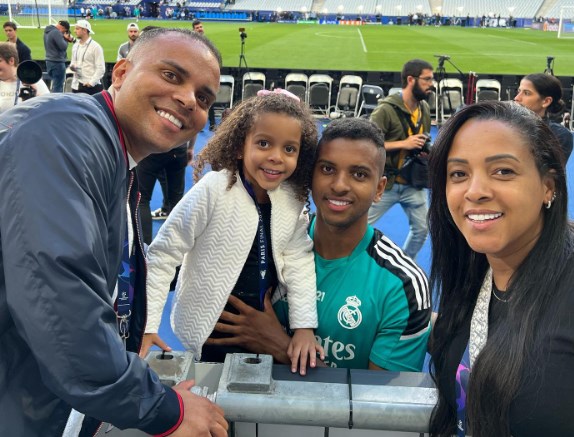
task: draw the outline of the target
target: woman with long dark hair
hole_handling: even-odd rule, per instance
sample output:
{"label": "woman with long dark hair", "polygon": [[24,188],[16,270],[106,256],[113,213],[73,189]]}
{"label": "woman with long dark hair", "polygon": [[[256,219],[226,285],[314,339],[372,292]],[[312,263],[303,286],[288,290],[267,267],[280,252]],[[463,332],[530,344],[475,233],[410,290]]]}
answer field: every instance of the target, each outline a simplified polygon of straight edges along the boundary
{"label": "woman with long dark hair", "polygon": [[567,193],[563,156],[558,143],[541,118],[512,102],[485,102],[463,108],[445,123],[430,154],[431,199],[429,213],[429,223],[432,247],[431,285],[440,295],[439,314],[429,342],[432,359],[431,372],[439,391],[439,400],[431,420],[431,436],[516,437],[574,435],[574,240],[567,216]]}
{"label": "woman with long dark hair", "polygon": [[551,116],[561,115],[564,110],[565,103],[562,99],[562,86],[560,81],[556,77],[546,74],[536,73],[527,75],[521,80],[518,93],[515,98],[515,102],[531,110],[544,119],[559,141],[567,161],[573,149],[573,139],[572,132],[562,125],[551,120]]}

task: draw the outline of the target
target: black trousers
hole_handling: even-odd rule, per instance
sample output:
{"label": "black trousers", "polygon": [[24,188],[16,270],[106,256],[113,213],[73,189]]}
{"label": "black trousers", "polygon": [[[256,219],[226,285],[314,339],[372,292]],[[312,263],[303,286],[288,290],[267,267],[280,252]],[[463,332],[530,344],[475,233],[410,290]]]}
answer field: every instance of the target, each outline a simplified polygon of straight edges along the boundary
{"label": "black trousers", "polygon": [[151,155],[139,162],[136,169],[141,196],[140,207],[141,222],[144,242],[149,245],[152,240],[152,223],[150,205],[151,198],[156,181],[161,174],[165,173],[167,189],[167,198],[163,200],[168,212],[179,202],[183,196],[185,187],[185,172],[187,165],[187,146],[183,145],[165,153]]}

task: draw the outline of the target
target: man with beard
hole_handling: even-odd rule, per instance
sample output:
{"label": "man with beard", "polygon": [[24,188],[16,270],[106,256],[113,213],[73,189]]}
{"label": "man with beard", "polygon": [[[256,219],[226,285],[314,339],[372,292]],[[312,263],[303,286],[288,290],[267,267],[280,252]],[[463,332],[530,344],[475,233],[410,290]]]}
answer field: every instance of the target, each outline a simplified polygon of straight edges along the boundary
{"label": "man with beard", "polygon": [[431,125],[430,109],[426,99],[433,85],[433,66],[424,60],[414,59],[404,64],[401,74],[402,92],[383,99],[371,115],[371,120],[381,128],[385,135],[385,146],[387,153],[385,165],[385,175],[387,179],[386,191],[381,201],[372,205],[369,212],[369,223],[373,224],[396,203],[400,204],[408,218],[410,231],[403,246],[404,252],[414,260],[425,242],[428,231],[426,221],[427,205],[425,188],[416,188],[405,178],[406,172],[402,171],[404,165],[412,156],[421,152],[429,136]]}
{"label": "man with beard", "polygon": [[128,36],[129,40],[121,45],[118,50],[117,61],[126,58],[129,52],[139,35],[139,28],[137,23],[133,22],[128,24],[127,29]]}

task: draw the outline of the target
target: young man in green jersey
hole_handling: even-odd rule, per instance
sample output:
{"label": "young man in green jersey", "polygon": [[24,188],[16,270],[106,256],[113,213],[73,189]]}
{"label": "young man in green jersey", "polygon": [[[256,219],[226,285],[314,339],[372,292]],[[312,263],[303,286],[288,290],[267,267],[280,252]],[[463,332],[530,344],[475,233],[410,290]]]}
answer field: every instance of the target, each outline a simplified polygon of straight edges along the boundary
{"label": "young man in green jersey", "polygon": [[[383,172],[385,157],[383,134],[377,126],[365,119],[350,118],[333,121],[323,133],[313,174],[312,193],[317,212],[309,227],[309,234],[314,242],[315,259],[317,278],[317,300],[319,325],[314,334],[325,350],[325,364],[332,367],[405,371],[420,371],[424,360],[430,328],[431,304],[427,280],[424,272],[389,239],[368,224],[368,213],[371,203],[381,201],[386,182]],[[258,311],[231,297],[229,302],[239,310],[239,316],[225,311],[215,329],[228,334],[228,338],[210,339],[207,343],[240,345],[254,352],[272,354],[277,362],[290,363],[287,353],[289,338],[282,326],[288,326],[286,302],[283,290],[279,290],[266,297],[265,311]]]}

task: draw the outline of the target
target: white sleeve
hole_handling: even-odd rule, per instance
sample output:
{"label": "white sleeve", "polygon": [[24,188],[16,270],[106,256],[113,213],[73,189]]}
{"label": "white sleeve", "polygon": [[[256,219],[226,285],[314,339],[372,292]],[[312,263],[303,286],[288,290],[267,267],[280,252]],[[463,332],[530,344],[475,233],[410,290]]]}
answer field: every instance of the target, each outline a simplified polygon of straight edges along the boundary
{"label": "white sleeve", "polygon": [[208,174],[193,187],[182,199],[171,212],[147,251],[147,276],[146,285],[148,318],[147,318],[146,333],[157,333],[169,290],[169,286],[175,275],[176,267],[182,264],[184,257],[193,255],[195,241],[205,230],[210,220],[217,198],[217,190],[213,183],[213,178]]}
{"label": "white sleeve", "polygon": [[317,328],[318,324],[316,301],[316,276],[313,249],[313,243],[307,232],[308,222],[308,214],[301,213],[293,236],[284,252],[284,263],[283,274],[287,287],[287,296],[289,307],[289,323],[291,329],[308,328]]}
{"label": "white sleeve", "polygon": [[93,76],[90,78],[89,82],[92,87],[99,83],[103,77],[105,73],[105,62],[103,48],[99,44],[94,47],[93,53],[94,59],[94,64],[95,68]]}

